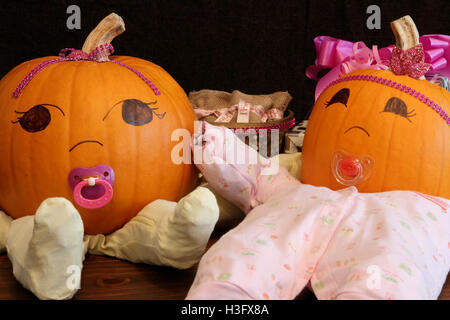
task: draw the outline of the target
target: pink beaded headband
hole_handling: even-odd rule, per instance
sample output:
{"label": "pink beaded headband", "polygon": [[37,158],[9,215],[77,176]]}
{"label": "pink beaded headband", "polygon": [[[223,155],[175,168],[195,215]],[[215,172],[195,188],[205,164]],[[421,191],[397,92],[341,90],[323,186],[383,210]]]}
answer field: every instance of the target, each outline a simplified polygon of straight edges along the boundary
{"label": "pink beaded headband", "polygon": [[30,71],[16,88],[12,94],[14,98],[18,98],[21,93],[28,84],[35,76],[39,72],[46,67],[52,64],[64,61],[95,61],[100,63],[107,62],[115,63],[124,67],[135,73],[139,77],[148,84],[157,96],[161,95],[160,91],[153,83],[137,70],[119,61],[109,60],[103,61],[102,59],[111,55],[114,51],[112,44],[104,44],[95,49],[89,54],[81,50],[77,50],[73,48],[66,48],[61,50],[59,54],[60,58],[44,61]]}
{"label": "pink beaded headband", "polygon": [[392,88],[397,89],[408,94],[417,99],[426,105],[431,108],[441,117],[446,121],[447,125],[450,125],[450,116],[444,109],[444,108],[436,103],[431,99],[427,97],[423,94],[411,88],[396,82],[388,79],[370,75],[352,75],[350,76],[344,76],[333,81],[326,87],[324,91],[330,87],[336,84],[346,81],[370,81],[378,83]]}

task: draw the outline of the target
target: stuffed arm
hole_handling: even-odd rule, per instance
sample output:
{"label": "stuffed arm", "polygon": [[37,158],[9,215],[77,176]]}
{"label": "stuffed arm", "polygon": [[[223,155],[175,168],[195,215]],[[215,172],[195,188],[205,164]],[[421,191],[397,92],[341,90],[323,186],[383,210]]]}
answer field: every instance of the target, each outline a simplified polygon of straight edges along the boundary
{"label": "stuffed arm", "polygon": [[12,218],[7,215],[2,211],[0,209],[0,253],[2,253],[6,251],[6,236],[11,224]]}
{"label": "stuffed arm", "polygon": [[13,269],[14,276],[23,286],[31,291],[40,299],[69,299],[78,291],[83,259],[83,238],[84,228],[79,214],[70,201],[63,198],[49,198],[40,205],[35,215],[26,216],[12,221],[6,236],[6,247]]}
{"label": "stuffed arm", "polygon": [[208,241],[218,219],[219,211],[216,200],[212,192],[205,188],[199,187],[178,202],[179,203],[163,200],[156,200],[148,205],[135,217],[127,223],[124,227],[109,235],[85,236],[84,242],[86,251],[93,254],[104,254],[137,263],[170,266],[180,269],[186,269],[197,263],[204,252]]}
{"label": "stuffed arm", "polygon": [[7,250],[15,278],[26,288],[32,292],[40,299],[71,299],[79,288],[83,260],[86,253],[107,255],[134,262],[170,266],[181,269],[186,269],[198,262],[206,247],[207,243],[217,221],[219,211],[215,197],[208,189],[199,187],[177,203],[163,200],[156,200],[148,205],[122,228],[109,235],[85,236],[81,217],[71,202],[63,198],[49,198],[42,202],[35,214],[13,220],[0,210],[0,250]]}

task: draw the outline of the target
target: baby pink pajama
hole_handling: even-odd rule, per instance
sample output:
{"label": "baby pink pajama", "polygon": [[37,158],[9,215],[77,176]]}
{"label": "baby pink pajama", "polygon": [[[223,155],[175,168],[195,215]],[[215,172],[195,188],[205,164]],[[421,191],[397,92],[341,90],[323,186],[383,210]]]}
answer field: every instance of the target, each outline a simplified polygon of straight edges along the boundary
{"label": "baby pink pajama", "polygon": [[237,164],[230,155],[245,155],[256,158],[257,152],[243,144],[229,129],[205,124],[204,145],[194,145],[194,151],[202,151],[207,163],[198,165],[204,176],[217,192],[243,209],[248,215],[238,226],[227,233],[207,251],[201,260],[194,282],[186,299],[294,299],[309,282],[318,299],[437,299],[449,272],[450,252],[450,237],[449,200],[409,191],[394,191],[378,193],[359,193],[355,187],[334,191],[327,188],[302,184],[281,167],[274,175],[264,172],[271,162]]}

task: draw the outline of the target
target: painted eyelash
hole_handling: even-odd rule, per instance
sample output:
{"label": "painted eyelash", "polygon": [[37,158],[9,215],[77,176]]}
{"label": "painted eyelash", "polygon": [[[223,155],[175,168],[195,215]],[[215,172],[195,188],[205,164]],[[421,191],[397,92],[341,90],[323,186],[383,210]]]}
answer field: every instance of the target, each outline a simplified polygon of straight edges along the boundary
{"label": "painted eyelash", "polygon": [[341,103],[347,107],[347,103],[350,95],[350,91],[348,88],[344,88],[340,90],[339,90],[329,101],[325,103],[326,107],[327,107],[335,103]]}
{"label": "painted eyelash", "polygon": [[15,110],[13,111],[17,114],[23,115],[19,117],[14,121],[10,121],[14,124],[18,123],[21,119],[22,120],[25,114],[34,108],[41,106],[45,107],[45,106],[57,108],[65,117],[65,114],[63,110],[59,107],[55,105],[51,104],[39,104],[34,106],[27,111],[23,112]]}
{"label": "painted eyelash", "polygon": [[[103,118],[102,121],[106,121],[105,120],[111,112],[117,105],[122,104],[125,102],[130,101],[140,101],[136,99],[126,99],[121,101],[120,101],[115,104],[111,107]],[[157,101],[152,101],[154,102],[149,102],[147,103],[143,102],[141,103],[148,106],[153,105],[157,103]],[[154,110],[153,108],[149,108],[152,110]],[[158,108],[154,108],[156,109]]]}
{"label": "painted eyelash", "polygon": [[156,101],[146,103],[135,99],[127,99],[125,100],[119,101],[119,102],[112,106],[102,120],[105,121],[105,120],[113,109],[118,105],[122,103],[122,104],[128,101],[134,101],[134,102],[138,101],[143,105],[144,105],[148,106],[150,110],[151,110],[153,115],[157,116],[159,119],[163,119],[165,117],[166,113],[165,111],[163,114],[156,113],[158,112],[154,111],[160,109],[158,108],[151,108],[150,105],[154,105],[158,102]]}
{"label": "painted eyelash", "polygon": [[53,107],[57,109],[65,116],[63,110],[57,106],[52,104],[39,104],[34,106],[25,112],[21,112],[16,110],[13,111],[20,116],[15,121],[11,121],[13,125],[19,123],[22,128],[27,131],[32,133],[41,131],[45,129],[49,125],[51,121],[51,115],[47,107]]}
{"label": "painted eyelash", "polygon": [[24,116],[24,114],[27,112],[20,112],[16,110],[13,111],[17,114],[22,114],[22,116],[18,117],[17,118],[15,121],[11,120],[11,123],[15,124],[20,122],[20,120],[22,120]]}
{"label": "painted eyelash", "polygon": [[159,119],[163,119],[165,117],[166,113],[165,111],[163,114],[159,114],[156,112],[154,111],[160,109],[158,108],[150,108],[152,111],[154,115],[156,115]]}
{"label": "painted eyelash", "polygon": [[406,103],[400,99],[395,97],[391,97],[386,103],[384,110],[380,112],[390,112],[403,117],[407,119],[407,120],[411,122],[410,117],[416,116],[415,109],[409,111],[408,112]]}

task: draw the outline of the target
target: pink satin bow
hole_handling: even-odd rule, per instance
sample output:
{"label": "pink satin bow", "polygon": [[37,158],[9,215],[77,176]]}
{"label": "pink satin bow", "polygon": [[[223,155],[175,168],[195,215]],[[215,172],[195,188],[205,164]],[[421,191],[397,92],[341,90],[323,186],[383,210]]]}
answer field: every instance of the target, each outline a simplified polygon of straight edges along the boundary
{"label": "pink satin bow", "polygon": [[[395,46],[393,45],[377,50],[375,46],[371,51],[363,42],[355,43],[348,41],[326,36],[319,36],[314,39],[317,57],[315,64],[308,67],[306,71],[307,77],[314,80],[318,80],[315,96],[316,101],[320,94],[332,81],[337,79],[339,76],[358,69],[374,68],[379,69],[386,69]],[[446,35],[425,35],[418,38],[424,49],[424,62],[431,65],[426,75],[437,73],[450,77],[450,36]],[[332,69],[325,76],[319,79],[318,74],[322,69]]]}
{"label": "pink satin bow", "polygon": [[358,42],[354,43],[325,36],[314,39],[318,56],[316,64],[307,68],[306,74],[310,79],[318,80],[318,73],[323,69],[332,68],[329,72],[318,81],[315,92],[315,101],[319,97],[322,91],[327,87],[329,83],[341,76],[350,72],[361,69],[387,69],[387,62],[381,59],[376,46],[373,46],[372,50],[367,47],[363,42]]}

